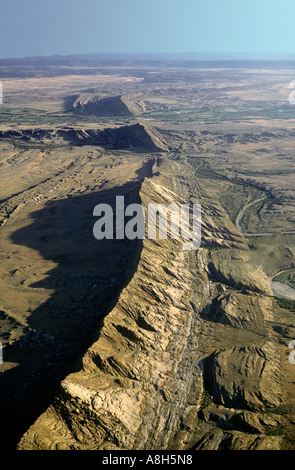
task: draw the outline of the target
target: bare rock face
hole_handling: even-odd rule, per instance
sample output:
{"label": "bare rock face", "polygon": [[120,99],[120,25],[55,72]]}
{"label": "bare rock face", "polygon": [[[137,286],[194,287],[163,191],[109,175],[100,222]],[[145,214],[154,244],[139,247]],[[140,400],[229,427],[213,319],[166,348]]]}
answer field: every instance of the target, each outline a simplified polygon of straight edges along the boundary
{"label": "bare rock face", "polygon": [[195,449],[196,450],[222,450],[226,449],[235,450],[280,450],[282,442],[282,437],[278,436],[263,436],[255,434],[248,434],[237,431],[229,432],[220,430],[215,433],[207,435]]}
{"label": "bare rock face", "polygon": [[122,95],[108,96],[104,97],[99,94],[93,93],[85,93],[78,96],[73,103],[73,110],[79,113],[98,116],[135,116],[140,114],[145,111],[145,106],[139,93],[135,93]]}
{"label": "bare rock face", "polygon": [[101,146],[110,149],[127,149],[134,148],[147,151],[154,151],[152,152],[167,150],[168,148],[159,132],[155,129],[150,129],[138,123],[127,126],[113,127],[102,129],[69,129],[67,128],[55,130],[47,129],[31,129],[0,131],[0,139],[20,140],[23,143],[30,143],[45,144],[49,142],[60,144],[87,145]]}
{"label": "bare rock face", "polygon": [[[257,283],[251,272],[246,273],[241,268],[248,256],[247,245],[228,220],[222,225],[222,210],[219,205],[215,220],[211,211],[205,211],[212,203],[207,201],[202,215],[203,243],[198,251],[183,251],[181,241],[144,239],[140,259],[134,276],[122,292],[115,306],[104,319],[102,327],[92,345],[77,363],[74,371],[62,381],[59,392],[49,407],[28,430],[19,443],[18,449],[192,449],[280,449],[282,437],[268,434],[281,425],[281,416],[265,414],[268,408],[277,407],[281,402],[280,353],[271,329],[272,313],[267,295],[267,279],[262,271],[256,273]],[[145,209],[150,202],[158,203],[201,201],[203,196],[186,167],[167,160],[157,159],[152,177],[144,180],[140,193],[141,201]],[[228,272],[228,256],[235,256],[235,268]],[[223,240],[226,250],[209,251],[213,246],[222,247]]]}
{"label": "bare rock face", "polygon": [[216,422],[221,428],[229,430],[233,429],[237,429],[241,431],[247,431],[251,433],[259,433],[263,434],[266,428],[269,430],[274,429],[283,424],[284,420],[280,415],[246,411],[242,409],[240,410],[233,408],[225,407],[221,405],[216,405],[212,403],[201,412],[203,419],[207,422]]}
{"label": "bare rock face", "polygon": [[[261,344],[252,344],[248,346],[242,345],[234,346],[216,353],[208,361],[208,368],[210,376],[208,380],[210,390],[215,399],[215,403],[220,403],[227,407],[238,407],[255,410],[260,409],[264,410],[268,407],[280,406],[279,391],[280,393],[279,350],[272,341],[266,342],[266,341]],[[275,362],[273,358],[278,358]]]}

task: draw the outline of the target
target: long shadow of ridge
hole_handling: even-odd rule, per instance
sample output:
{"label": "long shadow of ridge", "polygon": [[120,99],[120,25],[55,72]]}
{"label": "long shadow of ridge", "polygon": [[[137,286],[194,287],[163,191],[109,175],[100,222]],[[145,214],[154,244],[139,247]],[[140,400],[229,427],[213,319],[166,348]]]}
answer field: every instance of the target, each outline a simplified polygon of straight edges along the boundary
{"label": "long shadow of ridge", "polygon": [[49,405],[56,393],[61,380],[75,369],[74,365],[98,336],[104,316],[114,307],[121,291],[129,282],[137,268],[142,248],[142,240],[96,240],[93,235],[93,225],[97,219],[93,215],[93,208],[100,203],[109,203],[115,209],[115,197],[121,195],[125,196],[125,204],[140,202],[139,191],[144,177],[151,175],[153,160],[149,160],[138,172],[138,180],[110,189],[50,202],[43,208],[32,213],[32,223],[14,232],[11,238],[15,244],[24,245],[39,252],[45,260],[52,260],[57,266],[48,272],[46,278],[30,284],[30,288],[47,289],[53,292],[48,300],[32,311],[27,321],[28,325],[19,339],[4,349],[5,360],[19,365],[0,375],[1,388],[0,411],[2,433],[1,440],[3,448],[13,450],[26,430]]}

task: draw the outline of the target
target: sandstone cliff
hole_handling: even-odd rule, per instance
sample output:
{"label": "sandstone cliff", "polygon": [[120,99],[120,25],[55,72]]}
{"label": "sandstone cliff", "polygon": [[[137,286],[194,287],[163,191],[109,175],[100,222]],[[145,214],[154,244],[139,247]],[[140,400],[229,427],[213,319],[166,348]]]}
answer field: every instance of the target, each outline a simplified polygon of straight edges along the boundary
{"label": "sandstone cliff", "polygon": [[92,129],[84,128],[78,128],[70,129],[66,127],[57,130],[40,128],[41,129],[33,129],[29,128],[15,131],[15,130],[0,131],[0,139],[7,139],[24,144],[58,145],[90,145],[99,146],[109,149],[127,149],[134,148],[138,150],[157,152],[158,151],[166,151],[168,148],[161,135],[155,128],[149,128],[138,123],[132,125],[106,128],[101,129],[99,128]]}
{"label": "sandstone cliff", "polygon": [[145,106],[140,93],[134,93],[122,95],[108,96],[104,96],[94,93],[83,93],[76,98],[73,104],[73,110],[79,113],[98,116],[131,116],[138,115],[145,111]]}

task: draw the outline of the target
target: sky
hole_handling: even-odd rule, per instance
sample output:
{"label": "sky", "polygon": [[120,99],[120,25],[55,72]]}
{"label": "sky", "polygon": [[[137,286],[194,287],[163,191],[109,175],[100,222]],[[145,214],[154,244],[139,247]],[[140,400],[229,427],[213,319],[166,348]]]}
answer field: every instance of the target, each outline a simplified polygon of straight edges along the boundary
{"label": "sky", "polygon": [[56,54],[113,53],[205,52],[264,53],[295,53],[294,35],[295,2],[291,0],[81,0],[0,0],[0,58],[10,58],[41,55],[48,56]]}

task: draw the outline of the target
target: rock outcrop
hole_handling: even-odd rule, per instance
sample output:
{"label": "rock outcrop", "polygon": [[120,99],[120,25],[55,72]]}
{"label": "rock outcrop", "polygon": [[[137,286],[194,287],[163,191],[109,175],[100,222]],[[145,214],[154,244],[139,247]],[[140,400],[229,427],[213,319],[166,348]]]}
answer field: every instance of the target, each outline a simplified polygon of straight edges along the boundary
{"label": "rock outcrop", "polygon": [[135,116],[145,112],[145,107],[144,103],[141,99],[141,95],[136,93],[130,94],[111,96],[103,97],[99,94],[93,93],[85,93],[78,96],[73,103],[73,111],[83,114],[99,116]]}
{"label": "rock outcrop", "polygon": [[12,130],[0,131],[0,139],[8,139],[24,143],[33,144],[53,145],[58,144],[85,145],[90,145],[99,146],[109,149],[136,149],[148,151],[167,151],[168,147],[164,142],[159,132],[153,128],[152,129],[137,123],[133,125],[99,129],[75,129],[63,128],[55,130],[45,129],[25,129],[17,131]]}

